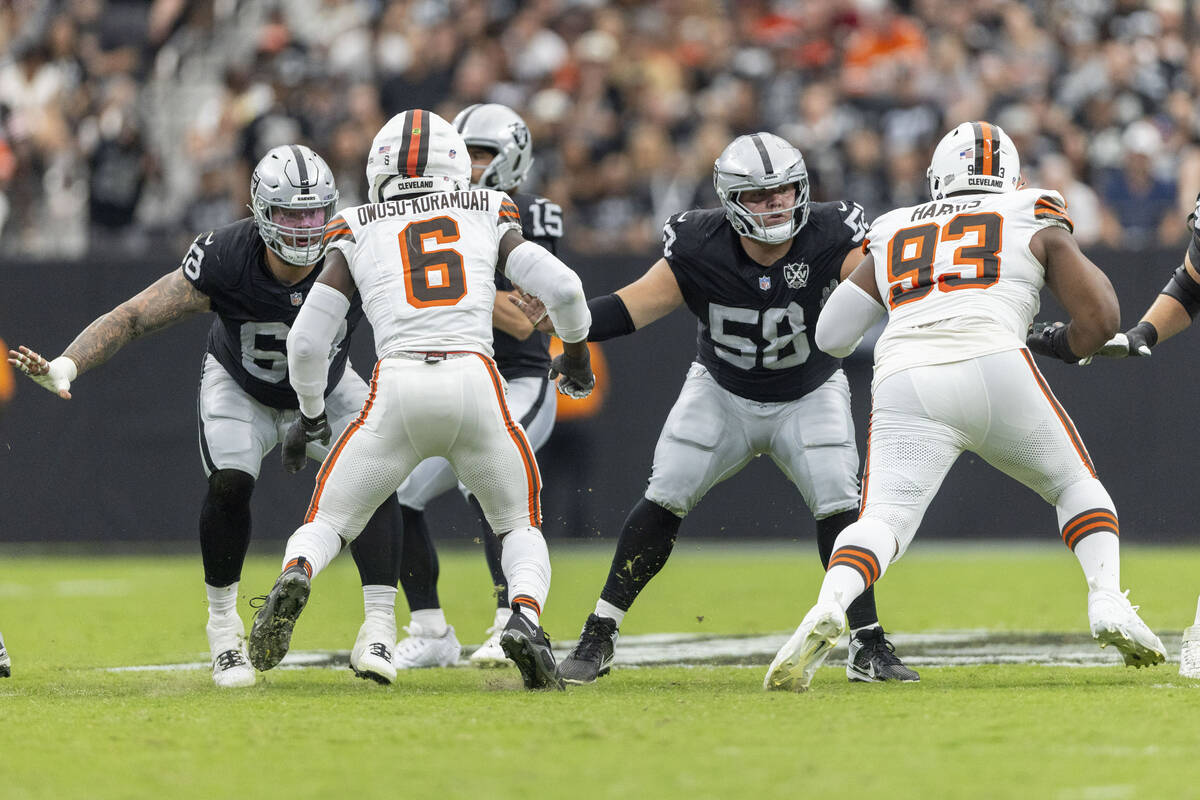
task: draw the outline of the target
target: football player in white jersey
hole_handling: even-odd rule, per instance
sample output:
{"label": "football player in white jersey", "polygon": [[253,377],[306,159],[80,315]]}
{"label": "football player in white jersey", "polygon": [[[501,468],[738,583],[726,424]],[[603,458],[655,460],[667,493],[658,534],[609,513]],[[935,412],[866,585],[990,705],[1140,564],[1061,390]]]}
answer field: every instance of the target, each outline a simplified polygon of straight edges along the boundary
{"label": "football player in white jersey", "polygon": [[562,688],[551,649],[538,620],[550,586],[550,561],[540,529],[540,476],[530,443],[506,404],[504,382],[492,359],[492,317],[498,269],[522,289],[544,301],[564,342],[564,354],[552,361],[551,375],[562,373],[557,390],[572,396],[587,396],[594,382],[585,345],[591,319],[579,278],[550,252],[522,238],[516,204],[503,191],[469,189],[471,170],[467,145],[456,129],[436,114],[418,108],[394,116],[374,137],[366,166],[370,203],[345,210],[326,227],[327,264],[289,334],[289,371],[303,415],[288,437],[302,441],[323,426],[325,371],[322,366],[340,321],[357,291],[375,335],[377,362],[369,396],[359,416],[338,439],[321,468],[305,522],[287,542],[283,571],[255,618],[248,653],[256,669],[272,669],[286,654],[294,625],[307,602],[311,581],[361,530],[372,513],[426,457],[444,457],[479,503],[502,544],[501,558],[513,611],[501,637],[501,648],[518,667],[527,688]]}
{"label": "football player in white jersey", "polygon": [[1117,298],[1106,276],[1079,251],[1062,196],[1050,190],[1021,188],[1019,156],[1003,130],[985,121],[960,124],[938,143],[927,173],[933,202],[888,212],[874,222],[864,245],[865,259],[832,294],[816,326],[817,346],[834,355],[848,355],[880,316],[891,315],[875,349],[872,416],[859,519],[839,535],[816,603],[771,664],[763,688],[806,690],[815,672],[845,629],[845,608],[906,551],[931,500],[957,457],[967,449],[1039,494],[1056,509],[1061,537],[1077,558],[1087,579],[1089,627],[1101,646],[1115,645],[1129,666],[1162,663],[1166,651],[1120,590],[1118,522],[1113,502],[1099,480],[1082,440],[1025,348],[1025,335],[1038,309],[1040,288],[1048,286],[1072,319],[1069,324],[1051,329],[1035,343],[1038,350],[1072,362],[1095,353],[1115,332],[1120,318]]}

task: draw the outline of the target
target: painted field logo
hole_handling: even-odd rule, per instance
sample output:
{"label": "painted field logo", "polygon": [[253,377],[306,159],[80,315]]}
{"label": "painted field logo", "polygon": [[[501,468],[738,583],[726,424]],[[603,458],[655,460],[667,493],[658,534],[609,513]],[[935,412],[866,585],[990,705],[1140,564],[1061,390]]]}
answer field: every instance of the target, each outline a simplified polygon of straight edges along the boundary
{"label": "painted field logo", "polygon": [[796,289],[805,287],[808,281],[810,270],[809,264],[802,262],[798,264],[790,263],[784,266],[784,275],[787,285],[791,288]]}

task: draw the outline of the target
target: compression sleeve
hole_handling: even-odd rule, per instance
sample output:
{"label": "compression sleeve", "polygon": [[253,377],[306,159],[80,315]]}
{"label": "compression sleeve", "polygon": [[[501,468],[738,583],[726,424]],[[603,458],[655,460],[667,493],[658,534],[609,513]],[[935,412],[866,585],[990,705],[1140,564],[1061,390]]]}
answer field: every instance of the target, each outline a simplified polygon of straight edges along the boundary
{"label": "compression sleeve", "polygon": [[815,333],[815,340],[818,348],[834,357],[843,358],[851,354],[867,332],[886,312],[882,305],[856,284],[848,280],[840,283],[827,300],[818,318]]}
{"label": "compression sleeve", "polygon": [[523,242],[509,253],[505,265],[505,276],[524,291],[540,299],[545,305],[558,336],[565,342],[578,342],[587,340],[591,319],[581,282],[577,275],[555,256],[540,246],[531,242]]}
{"label": "compression sleeve", "polygon": [[335,336],[350,307],[350,301],[342,292],[318,281],[313,286],[293,324],[287,338],[289,380],[297,396],[301,413],[310,418],[315,418],[324,411],[324,393],[328,379],[328,358]]}
{"label": "compression sleeve", "polygon": [[589,341],[598,342],[633,333],[636,329],[626,305],[618,295],[614,293],[594,298],[588,301],[588,307],[592,317],[592,322],[588,336]]}

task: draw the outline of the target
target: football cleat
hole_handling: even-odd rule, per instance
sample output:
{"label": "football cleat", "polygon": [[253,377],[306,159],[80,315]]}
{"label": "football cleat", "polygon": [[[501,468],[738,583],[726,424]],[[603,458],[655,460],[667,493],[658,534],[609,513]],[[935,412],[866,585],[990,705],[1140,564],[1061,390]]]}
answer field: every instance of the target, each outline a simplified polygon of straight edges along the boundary
{"label": "football cleat", "polygon": [[576,646],[560,666],[560,675],[565,682],[575,684],[589,684],[595,682],[597,678],[609,674],[614,658],[616,641],[619,635],[616,620],[592,614],[588,616]]}
{"label": "football cleat", "polygon": [[817,669],[829,654],[846,628],[844,612],[838,604],[830,602],[819,603],[806,614],[801,623],[773,660],[765,677],[763,685],[765,690],[787,690],[799,692],[807,690]]}
{"label": "football cleat", "polygon": [[0,678],[6,678],[11,676],[11,659],[5,647],[2,635],[0,635]]}
{"label": "football cleat", "polygon": [[1127,590],[1123,593],[1095,588],[1089,581],[1088,612],[1091,632],[1102,648],[1113,644],[1121,653],[1127,666],[1139,667],[1156,665],[1165,661],[1166,651],[1161,641],[1136,613],[1139,607],[1130,605]]}
{"label": "football cleat", "polygon": [[434,636],[415,621],[404,628],[408,636],[396,643],[394,662],[396,669],[412,669],[456,666],[461,652],[461,646],[456,636],[453,626],[447,625],[444,633],[440,636]]}
{"label": "football cleat", "polygon": [[511,664],[500,645],[500,637],[512,613],[511,609],[497,609],[493,625],[487,629],[487,637],[483,644],[470,655],[469,660],[472,665],[483,668],[494,668],[507,667]]}
{"label": "football cleat", "polygon": [[521,674],[525,687],[530,690],[551,688],[563,690],[564,686],[558,675],[549,639],[542,628],[533,624],[524,614],[514,611],[500,637],[500,645],[507,657],[515,663]]}
{"label": "football cleat", "polygon": [[253,686],[256,680],[255,673],[249,662],[244,633],[240,619],[235,616],[230,619],[215,621],[211,618],[206,628],[212,662],[212,676],[214,684],[220,688],[242,688]]}
{"label": "football cleat", "polygon": [[[1198,601],[1197,615],[1193,624],[1184,630],[1182,637],[1179,675],[1183,677],[1192,678],[1200,678],[1200,601]],[[0,650],[2,650],[2,642],[0,642]]]}
{"label": "football cleat", "polygon": [[392,646],[396,637],[394,616],[390,625],[383,621],[375,620],[366,620],[360,628],[350,659],[350,667],[358,678],[372,680],[383,685],[389,685],[395,680],[397,672],[392,653]]}
{"label": "football cleat", "polygon": [[847,678],[852,682],[883,682],[887,681],[916,682],[920,680],[918,673],[904,665],[896,655],[894,646],[888,641],[882,628],[877,626],[862,630],[850,638],[846,671]]}
{"label": "football cleat", "polygon": [[303,557],[281,573],[268,596],[256,598],[262,602],[252,625],[248,649],[251,663],[258,671],[266,671],[276,666],[286,656],[294,626],[307,602],[311,589],[311,585],[305,561]]}

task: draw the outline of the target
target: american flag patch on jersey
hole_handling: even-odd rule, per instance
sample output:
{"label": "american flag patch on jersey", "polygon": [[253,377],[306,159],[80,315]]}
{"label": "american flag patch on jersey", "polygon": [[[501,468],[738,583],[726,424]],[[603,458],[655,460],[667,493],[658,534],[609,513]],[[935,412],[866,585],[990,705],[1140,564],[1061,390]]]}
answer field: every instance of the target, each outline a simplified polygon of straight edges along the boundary
{"label": "american flag patch on jersey", "polygon": [[390,153],[390,145],[382,145],[377,148],[377,153],[381,154]]}

